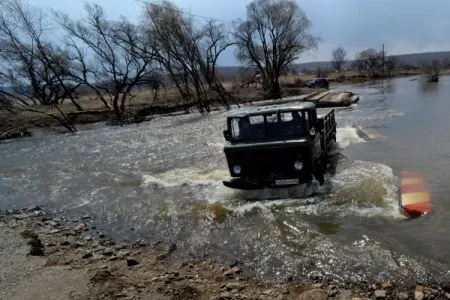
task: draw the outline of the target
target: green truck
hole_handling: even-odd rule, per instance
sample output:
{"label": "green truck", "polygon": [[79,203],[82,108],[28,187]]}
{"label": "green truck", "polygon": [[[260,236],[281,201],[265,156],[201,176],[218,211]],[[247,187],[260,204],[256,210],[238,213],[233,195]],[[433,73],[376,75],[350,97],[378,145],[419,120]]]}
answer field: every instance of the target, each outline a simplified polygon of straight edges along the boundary
{"label": "green truck", "polygon": [[238,189],[261,189],[267,187],[273,188],[290,186],[310,182],[315,178],[322,185],[324,181],[324,176],[329,158],[328,154],[336,139],[336,126],[334,110],[321,117],[317,116],[316,106],[309,102],[304,102],[294,105],[273,105],[242,109],[227,117],[227,128],[223,133],[227,142],[224,148],[231,179],[223,182],[225,186]]}

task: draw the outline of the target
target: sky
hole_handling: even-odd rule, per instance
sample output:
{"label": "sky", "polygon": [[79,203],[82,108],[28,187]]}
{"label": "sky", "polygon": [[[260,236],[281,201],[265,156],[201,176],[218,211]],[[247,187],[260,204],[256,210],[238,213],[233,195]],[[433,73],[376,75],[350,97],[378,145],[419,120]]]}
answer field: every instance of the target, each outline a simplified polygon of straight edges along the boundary
{"label": "sky", "polygon": [[[347,50],[349,58],[353,58],[355,54],[369,47],[381,49],[383,43],[388,54],[400,54],[437,51],[450,51],[450,0],[291,0],[297,2],[312,23],[311,33],[321,39],[318,49],[302,54],[298,62],[325,61],[330,60],[332,49],[338,46],[342,46]],[[196,15],[217,19],[230,25],[235,19],[245,17],[245,7],[251,1],[245,0],[172,0],[181,9]],[[139,22],[143,9],[142,0],[96,0],[88,2],[100,4],[105,10],[109,18],[114,19],[124,16],[133,21]],[[28,4],[64,12],[76,18],[83,15],[84,0],[28,0]],[[222,56],[220,63],[224,65],[237,65],[233,50],[231,49]],[[146,0],[157,4],[160,0]],[[204,22],[203,18],[198,18],[198,22]]]}

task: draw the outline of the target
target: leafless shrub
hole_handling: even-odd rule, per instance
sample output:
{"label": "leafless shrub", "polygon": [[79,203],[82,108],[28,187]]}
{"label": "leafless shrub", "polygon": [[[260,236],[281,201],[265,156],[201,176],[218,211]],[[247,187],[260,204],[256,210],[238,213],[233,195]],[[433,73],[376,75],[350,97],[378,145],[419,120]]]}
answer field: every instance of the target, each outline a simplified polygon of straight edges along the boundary
{"label": "leafless shrub", "polygon": [[202,26],[198,25],[192,17],[182,13],[175,5],[165,0],[161,5],[148,4],[145,14],[146,18],[144,25],[147,30],[148,38],[153,41],[153,45],[157,52],[159,60],[177,88],[183,98],[188,102],[195,99],[200,112],[210,111],[211,91],[220,98],[223,105],[229,109],[229,103],[235,99],[225,90],[217,75],[218,57],[231,45],[224,25],[211,21]]}
{"label": "leafless shrub", "polygon": [[116,116],[119,121],[124,117],[126,99],[130,100],[132,90],[137,86],[154,80],[153,74],[157,68],[156,59],[156,54],[148,38],[144,36],[142,28],[131,23],[124,18],[118,22],[107,20],[104,11],[99,5],[85,5],[87,15],[85,20],[72,20],[67,16],[59,15],[60,23],[68,35],[67,44],[70,50],[71,59],[74,63],[71,73],[73,80],[80,84],[89,86],[106,105],[112,104]]}

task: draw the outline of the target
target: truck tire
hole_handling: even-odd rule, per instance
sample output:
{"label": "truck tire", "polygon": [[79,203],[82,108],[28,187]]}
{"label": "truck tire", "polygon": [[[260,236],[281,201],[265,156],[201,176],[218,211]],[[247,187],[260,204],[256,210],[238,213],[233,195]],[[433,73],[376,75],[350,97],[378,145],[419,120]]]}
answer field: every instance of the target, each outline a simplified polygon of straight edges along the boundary
{"label": "truck tire", "polygon": [[320,184],[321,185],[323,185],[324,181],[324,172],[322,164],[320,160],[317,160],[316,163],[314,174],[313,174],[315,178]]}

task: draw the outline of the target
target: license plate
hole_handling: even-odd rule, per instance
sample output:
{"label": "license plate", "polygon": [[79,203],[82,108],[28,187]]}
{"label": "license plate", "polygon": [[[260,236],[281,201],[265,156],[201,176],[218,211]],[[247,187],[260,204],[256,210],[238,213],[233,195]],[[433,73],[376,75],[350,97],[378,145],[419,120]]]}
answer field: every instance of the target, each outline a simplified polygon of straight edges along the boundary
{"label": "license plate", "polygon": [[290,185],[297,184],[299,183],[299,179],[298,178],[296,179],[289,179],[279,180],[275,180],[275,184],[278,185]]}

